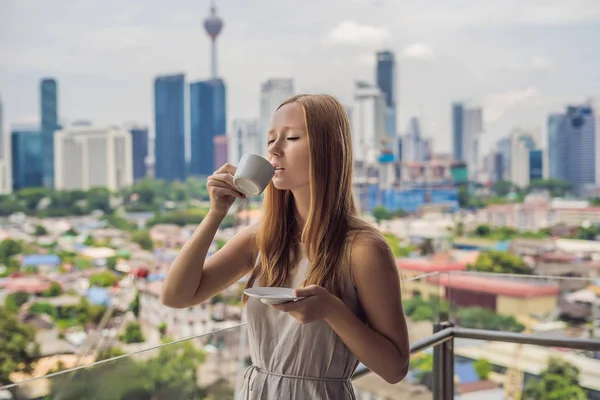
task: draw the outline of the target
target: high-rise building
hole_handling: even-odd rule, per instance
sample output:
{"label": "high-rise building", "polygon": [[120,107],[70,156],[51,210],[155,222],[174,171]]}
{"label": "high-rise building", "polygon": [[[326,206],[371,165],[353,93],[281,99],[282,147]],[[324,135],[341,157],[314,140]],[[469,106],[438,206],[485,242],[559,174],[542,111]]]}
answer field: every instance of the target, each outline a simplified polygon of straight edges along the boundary
{"label": "high-rise building", "polygon": [[211,78],[216,80],[217,76],[217,49],[216,40],[221,31],[223,27],[223,20],[216,15],[216,7],[213,0],[211,7],[211,14],[204,22],[204,26],[207,33],[211,39]]}
{"label": "high-rise building", "polygon": [[584,194],[586,187],[597,184],[596,169],[596,148],[597,134],[596,119],[593,108],[588,105],[579,105],[575,106],[568,106],[564,114],[555,114],[550,116],[548,120],[548,152],[549,174],[550,178],[564,180],[570,183],[575,193],[579,195]]}
{"label": "high-rise building", "polygon": [[352,137],[354,161],[368,165],[374,165],[378,163],[379,158],[383,152],[387,152],[389,148],[389,143],[385,128],[385,114],[386,106],[383,94],[377,86],[364,82],[359,81],[355,83],[354,100],[354,104],[352,108]]}
{"label": "high-rise building", "polygon": [[412,117],[409,122],[408,130],[403,139],[403,149],[402,162],[421,162],[427,160],[426,152],[428,151],[428,146],[427,141],[423,138],[419,121],[417,117]]}
{"label": "high-rise building", "polygon": [[215,163],[214,166],[214,170],[216,170],[226,163],[228,162],[228,141],[226,135],[218,135],[213,138],[214,155],[214,159]]}
{"label": "high-rise building", "polygon": [[226,135],[226,91],[224,83],[221,79],[214,79],[207,81],[201,81],[190,84],[190,115],[191,119],[190,130],[191,138],[190,142],[191,148],[190,174],[197,176],[210,176],[214,171],[215,160],[213,143],[215,136]]}
{"label": "high-rise building", "polygon": [[259,134],[260,142],[259,147],[261,151],[260,155],[265,155],[267,147],[267,138],[272,116],[278,107],[286,100],[294,95],[294,86],[293,79],[279,78],[272,78],[261,84],[260,103]]}
{"label": "high-rise building", "polygon": [[386,105],[385,120],[386,131],[389,138],[393,140],[396,136],[396,124],[397,114],[395,90],[395,60],[394,53],[389,50],[377,52],[377,59],[376,78],[377,84],[384,96]]}
{"label": "high-rise building", "polygon": [[149,133],[147,127],[137,126],[133,126],[129,128],[132,139],[132,153],[133,175],[134,182],[144,178],[148,175],[146,161],[147,163],[149,140]]}
{"label": "high-rise building", "polygon": [[88,190],[95,187],[103,187],[112,191],[116,191],[132,185],[133,181],[132,150],[132,137],[129,131],[114,127],[104,128],[90,126],[74,126],[56,132],[54,140],[55,162],[55,188],[62,190]]}
{"label": "high-rise building", "polygon": [[529,181],[530,183],[536,180],[543,179],[543,151],[539,149],[530,150],[529,155]]}
{"label": "high-rise building", "polygon": [[11,139],[12,179],[12,189],[16,191],[26,188],[33,187],[43,187],[44,183],[44,176],[43,141],[44,137],[38,126],[28,126],[23,125],[12,127]]}
{"label": "high-rise building", "polygon": [[483,112],[481,108],[477,107],[468,107],[461,103],[453,103],[452,108],[453,144],[453,158],[457,161],[462,161],[466,163],[469,173],[469,177],[476,180],[479,166],[479,162],[480,156],[479,151],[481,135],[483,132]]}
{"label": "high-rise building", "polygon": [[154,140],[155,160],[154,168],[156,178],[168,181],[186,181],[185,136],[185,102],[184,98],[185,78],[182,74],[160,76],[155,78],[154,87],[155,136]]}
{"label": "high-rise building", "polygon": [[11,134],[4,134],[3,105],[1,97],[0,99],[0,194],[9,194],[12,190],[12,176],[11,149],[10,145],[11,141]]}
{"label": "high-rise building", "polygon": [[43,137],[43,145],[42,149],[43,153],[44,173],[44,186],[50,188],[54,187],[54,164],[53,141],[54,132],[59,129],[58,118],[58,90],[56,80],[52,78],[41,79],[40,85],[41,111],[41,129]]}
{"label": "high-rise building", "polygon": [[462,103],[454,103],[452,106],[452,118],[453,140],[453,159],[456,161],[464,161],[463,147],[464,127],[463,116],[464,118],[464,108]]}
{"label": "high-rise building", "polygon": [[228,162],[236,166],[242,155],[248,153],[260,155],[263,154],[264,149],[260,147],[262,142],[259,136],[258,121],[254,119],[237,119],[232,122],[231,127],[227,135],[228,145]]}

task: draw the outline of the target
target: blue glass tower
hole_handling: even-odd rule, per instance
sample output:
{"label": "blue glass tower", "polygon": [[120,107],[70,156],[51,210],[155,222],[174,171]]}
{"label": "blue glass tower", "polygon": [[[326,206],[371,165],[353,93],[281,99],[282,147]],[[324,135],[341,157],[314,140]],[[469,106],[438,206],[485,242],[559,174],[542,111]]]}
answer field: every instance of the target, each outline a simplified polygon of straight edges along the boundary
{"label": "blue glass tower", "polygon": [[12,130],[11,139],[12,172],[13,190],[16,191],[24,188],[33,187],[42,187],[44,183],[44,153],[42,153],[44,138],[43,133],[36,129],[25,129]]}
{"label": "blue glass tower", "polygon": [[43,151],[43,186],[50,188],[54,187],[54,132],[59,129],[58,122],[58,110],[57,83],[55,79],[50,78],[42,80],[40,84],[41,104],[41,129],[43,144],[41,151]]}
{"label": "blue glass tower", "polygon": [[184,181],[186,177],[185,142],[185,105],[184,100],[185,76],[181,74],[155,77],[154,89],[155,133],[155,174],[156,178],[168,181]]}
{"label": "blue glass tower", "polygon": [[537,180],[543,179],[543,154],[542,150],[536,149],[534,150],[530,150],[529,155],[529,178],[530,182]]}
{"label": "blue glass tower", "polygon": [[464,144],[463,146],[464,136],[464,107],[462,103],[454,103],[452,106],[452,112],[453,146],[453,159],[456,161],[464,161],[464,156],[463,152]]}
{"label": "blue glass tower", "polygon": [[191,136],[190,141],[191,149],[190,174],[197,176],[207,176],[212,174],[215,169],[214,147],[213,140],[215,136],[226,134],[226,90],[224,82],[220,79],[212,79],[207,81],[201,81],[190,84],[190,132]]}
{"label": "blue glass tower", "polygon": [[130,129],[130,131],[132,138],[132,152],[133,174],[134,181],[137,181],[146,177],[147,173],[146,165],[145,161],[148,154],[148,144],[149,136],[147,127],[135,127]]}

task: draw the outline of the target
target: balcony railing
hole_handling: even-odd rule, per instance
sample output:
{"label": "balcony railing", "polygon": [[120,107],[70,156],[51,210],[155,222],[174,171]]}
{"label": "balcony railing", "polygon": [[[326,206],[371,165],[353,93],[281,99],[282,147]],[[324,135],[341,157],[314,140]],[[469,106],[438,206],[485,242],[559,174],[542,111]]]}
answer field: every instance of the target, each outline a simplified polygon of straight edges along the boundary
{"label": "balcony railing", "polygon": [[[577,366],[581,374],[579,382],[591,399],[600,398],[600,360],[592,356],[600,356],[600,340],[588,337],[569,337],[566,330],[558,332],[542,332],[520,322],[527,319],[521,313],[531,314],[530,310],[518,309],[536,306],[554,319],[555,313],[545,301],[552,301],[550,295],[546,300],[533,297],[515,297],[514,304],[509,296],[497,297],[495,309],[489,308],[490,297],[483,296],[469,304],[460,285],[451,284],[452,280],[464,280],[461,274],[441,274],[435,273],[404,279],[405,309],[408,316],[411,352],[416,358],[425,354],[433,360],[428,372],[430,380],[415,379],[421,372],[413,368],[404,382],[391,386],[360,364],[353,378],[358,400],[366,398],[376,400],[392,398],[431,399],[445,399],[462,398],[461,382],[456,383],[466,363],[485,357],[494,367],[490,381],[495,381],[497,390],[518,395],[528,380],[535,379],[546,366],[549,356],[562,356]],[[72,365],[65,359],[62,371],[46,371],[38,364],[32,374],[10,376],[14,383],[0,388],[0,399],[50,399],[54,400],[117,399],[236,399],[243,381],[243,373],[250,363],[244,323],[234,327],[153,346],[84,365]],[[490,329],[473,329],[482,322],[476,318],[488,319],[500,315],[500,325]],[[515,285],[523,289],[524,277],[507,277]],[[545,283],[560,285],[560,278],[547,278]],[[39,364],[44,362],[57,364],[56,360],[44,359]],[[376,385],[369,385],[365,380],[376,380]],[[518,317],[513,321],[507,313],[512,313]],[[552,293],[548,288],[536,293]],[[481,309],[487,310],[482,318]]]}

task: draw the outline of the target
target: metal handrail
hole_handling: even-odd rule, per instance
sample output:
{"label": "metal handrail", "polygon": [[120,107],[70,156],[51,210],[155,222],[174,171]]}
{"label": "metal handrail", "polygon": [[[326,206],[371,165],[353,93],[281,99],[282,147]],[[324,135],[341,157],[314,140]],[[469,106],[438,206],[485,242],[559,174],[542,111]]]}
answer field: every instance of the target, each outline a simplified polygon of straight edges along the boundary
{"label": "metal handrail", "polygon": [[[410,351],[411,355],[422,351],[432,347],[436,347],[452,339],[459,338],[482,340],[500,342],[516,343],[534,345],[546,347],[554,347],[578,350],[596,351],[600,351],[600,340],[594,339],[564,338],[555,338],[539,336],[531,334],[485,330],[454,327],[447,327],[425,338],[412,343],[410,346]],[[371,372],[369,368],[361,364],[353,374],[352,379],[359,378]]]}

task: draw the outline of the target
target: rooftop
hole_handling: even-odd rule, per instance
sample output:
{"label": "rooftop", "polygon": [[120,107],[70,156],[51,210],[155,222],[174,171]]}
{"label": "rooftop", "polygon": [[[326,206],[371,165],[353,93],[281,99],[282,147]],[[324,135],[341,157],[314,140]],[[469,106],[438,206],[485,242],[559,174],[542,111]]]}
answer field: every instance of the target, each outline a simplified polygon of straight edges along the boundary
{"label": "rooftop", "polygon": [[559,294],[559,285],[554,283],[525,281],[521,280],[491,277],[464,273],[466,274],[458,274],[435,276],[427,277],[428,281],[436,283],[448,288],[483,293],[521,298],[527,298],[547,296],[555,296]]}

